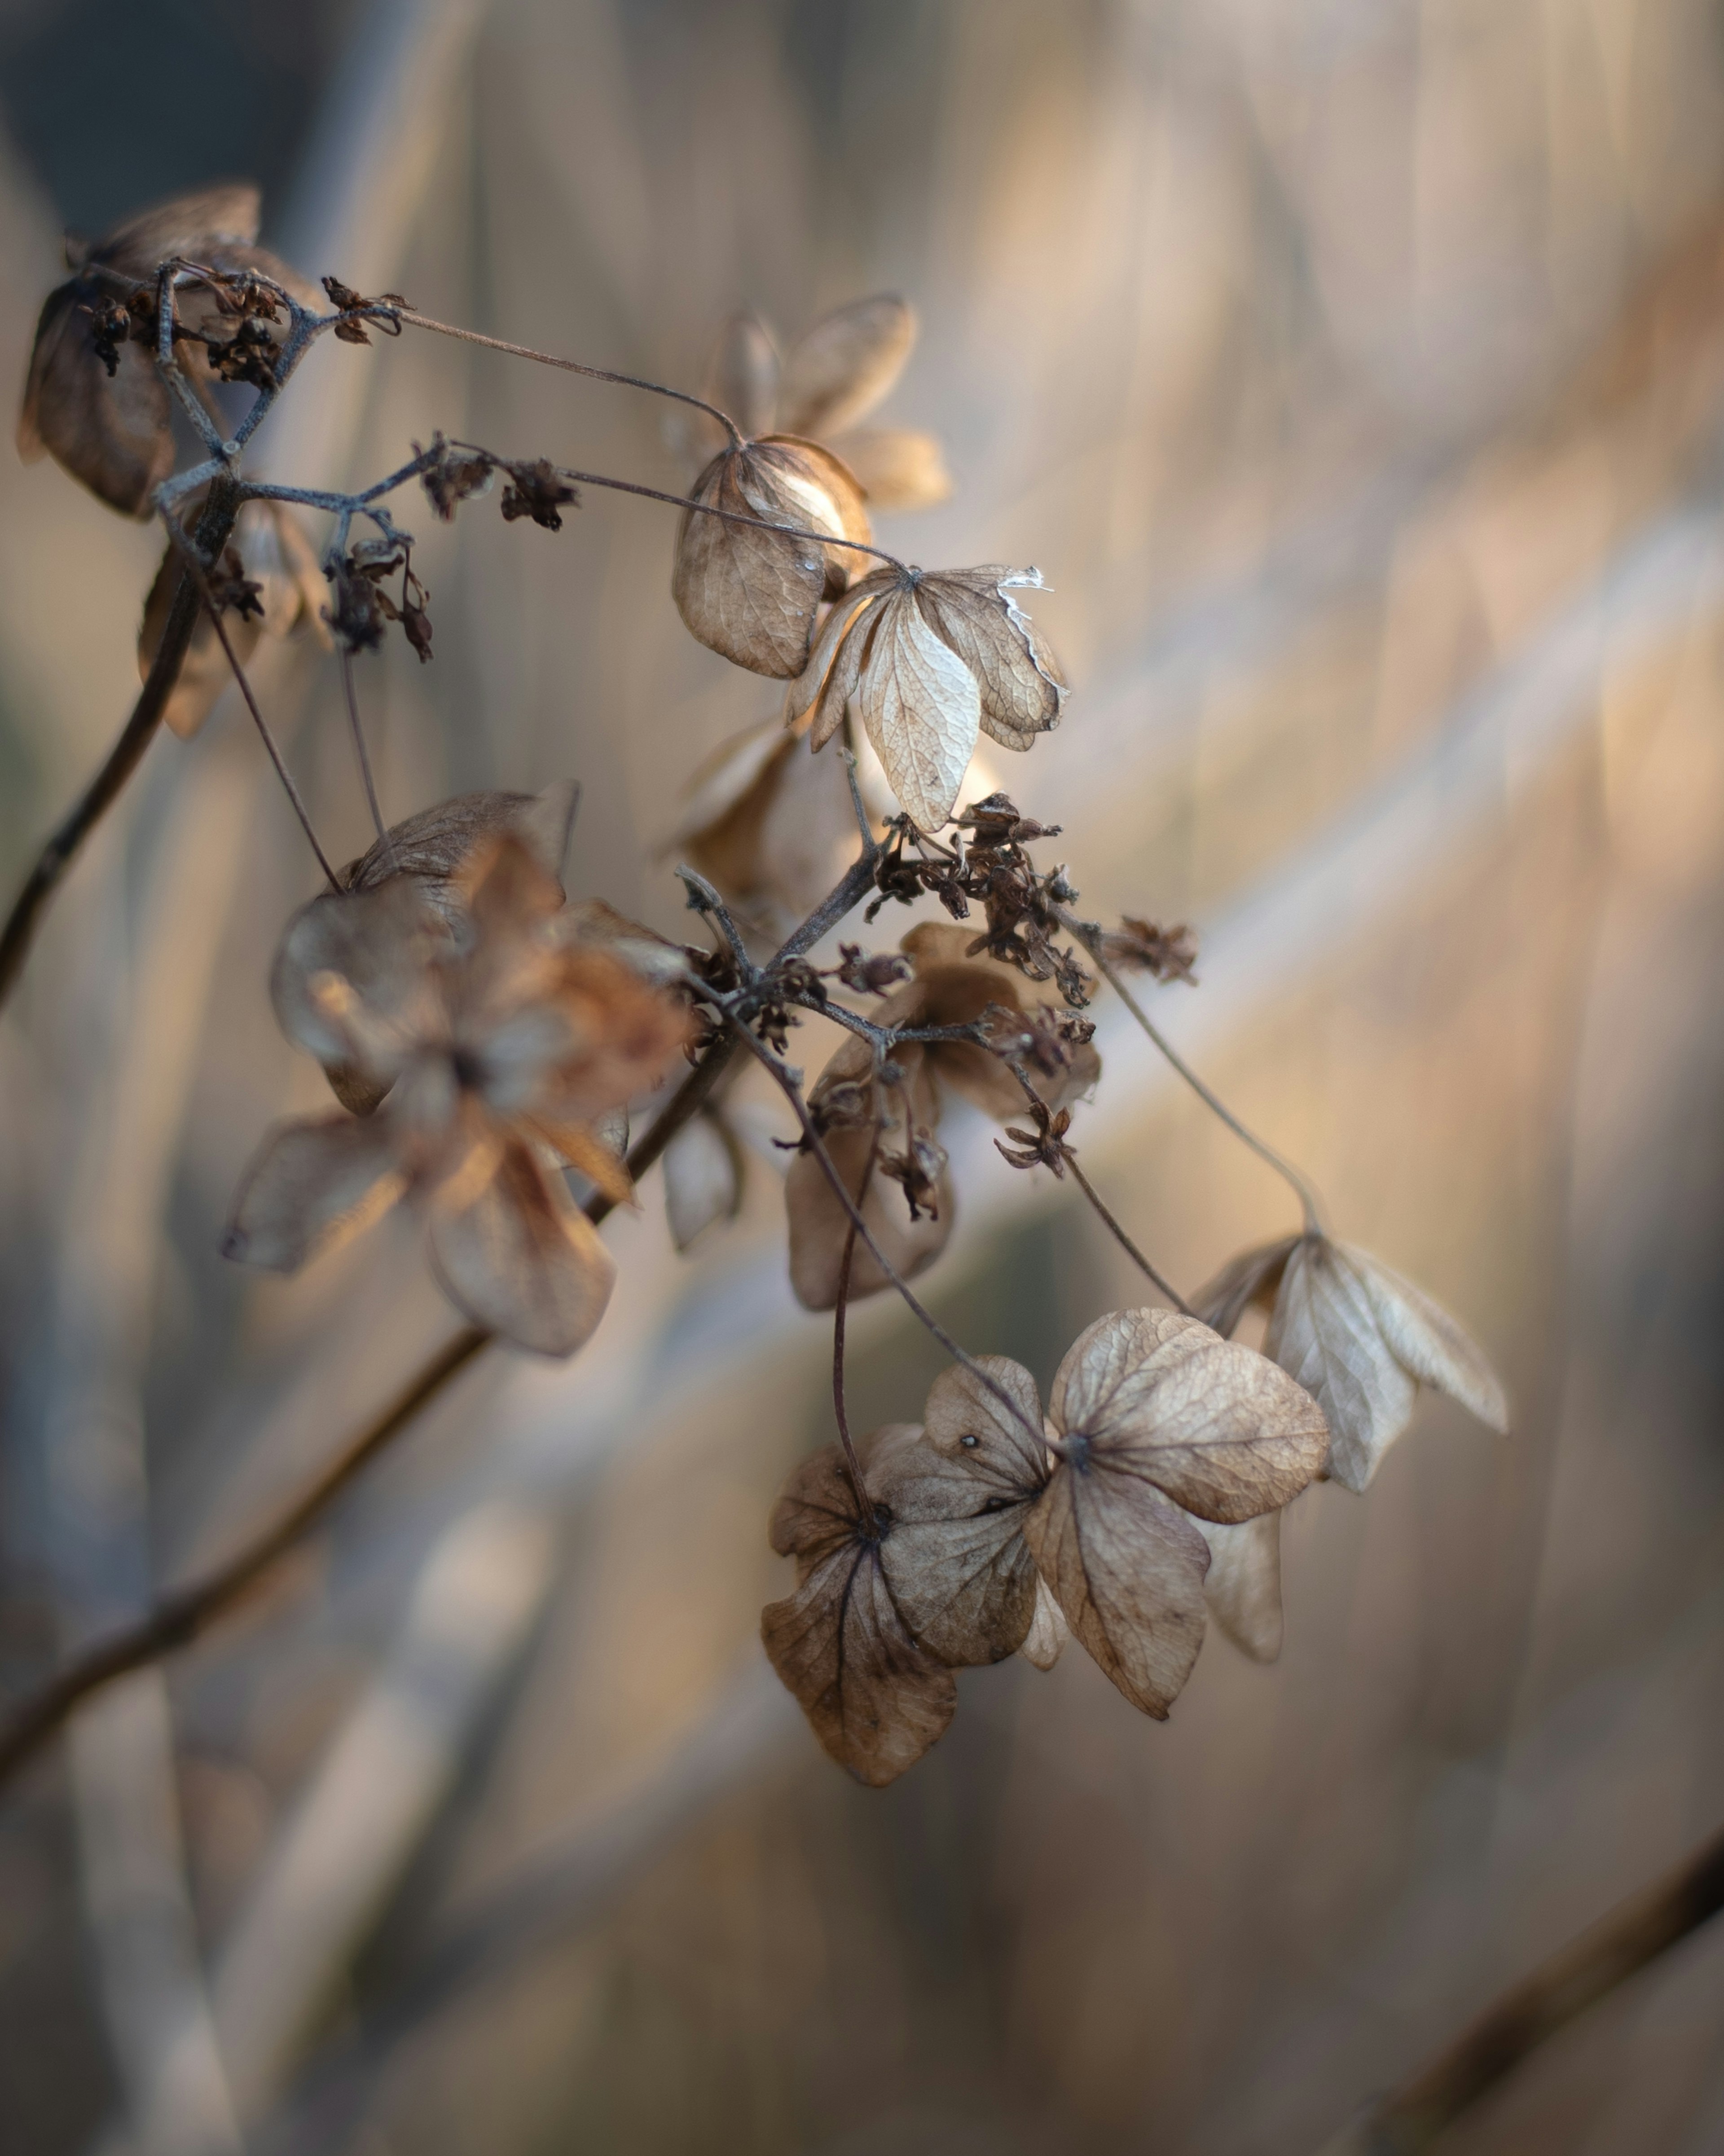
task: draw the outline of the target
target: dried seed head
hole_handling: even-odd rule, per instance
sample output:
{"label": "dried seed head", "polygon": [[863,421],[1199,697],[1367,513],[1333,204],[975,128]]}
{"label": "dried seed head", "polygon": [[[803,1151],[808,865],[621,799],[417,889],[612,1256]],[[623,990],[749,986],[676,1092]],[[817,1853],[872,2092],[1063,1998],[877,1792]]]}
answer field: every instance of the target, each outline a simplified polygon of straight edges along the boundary
{"label": "dried seed head", "polygon": [[871,533],[859,490],[844,465],[817,444],[776,435],[722,452],[706,468],[690,498],[703,506],[683,513],[671,590],[690,633],[711,649],[751,671],[782,678],[798,674],[807,661],[815,615],[833,578],[841,588],[854,557],[809,538],[779,536],[761,528],[762,522],[866,542]]}
{"label": "dried seed head", "polygon": [[1194,985],[1198,946],[1195,932],[1184,923],[1166,929],[1133,916],[1123,916],[1119,929],[1104,931],[1100,938],[1101,955],[1115,965],[1147,971],[1158,981],[1183,980]]}
{"label": "dried seed head", "polygon": [[541,527],[556,532],[563,528],[560,509],[565,506],[580,506],[577,489],[564,480],[548,459],[541,459],[506,466],[511,480],[500,501],[501,513],[506,521],[529,518]]}
{"label": "dried seed head", "polygon": [[[459,502],[479,496],[490,490],[495,469],[488,457],[467,452],[450,444],[439,433],[434,435],[431,452],[434,460],[421,475],[421,481],[440,520],[452,521]],[[416,457],[426,454],[416,441],[413,445]]]}

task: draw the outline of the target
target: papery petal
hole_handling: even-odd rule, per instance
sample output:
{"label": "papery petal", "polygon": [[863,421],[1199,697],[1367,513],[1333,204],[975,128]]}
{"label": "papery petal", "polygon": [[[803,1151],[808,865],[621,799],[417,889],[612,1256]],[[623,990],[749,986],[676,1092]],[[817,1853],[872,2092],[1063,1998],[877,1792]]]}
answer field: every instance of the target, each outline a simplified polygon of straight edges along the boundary
{"label": "papery petal", "polygon": [[928,573],[917,578],[915,599],[925,620],[971,671],[981,688],[980,724],[994,740],[1013,750],[1028,750],[1038,735],[1058,724],[1066,687],[1050,649],[1011,595],[1016,587],[1041,588],[1041,576],[1034,570],[1016,572],[998,567]]}
{"label": "papery petal", "polygon": [[746,310],[732,316],[721,332],[712,356],[703,393],[729,416],[747,440],[763,436],[772,432],[778,399],[780,361],[772,335],[760,318]]}
{"label": "papery petal", "polygon": [[843,306],[818,321],[793,346],[786,359],[778,392],[778,424],[781,431],[798,434],[826,435],[854,424],[884,399],[900,377],[917,336],[917,323],[912,309],[896,295],[882,295]]}
{"label": "papery petal", "polygon": [[1281,1512],[1278,1509],[1232,1526],[1199,1520],[1196,1522],[1210,1549],[1210,1564],[1203,1585],[1208,1610],[1234,1644],[1256,1661],[1272,1664],[1280,1656],[1283,1637],[1280,1548]]}
{"label": "papery petal", "polygon": [[671,1139],[662,1158],[668,1218],[676,1249],[686,1252],[709,1228],[721,1220],[734,1218],[741,1205],[742,1193],[740,1157],[734,1140],[714,1118],[699,1115]]}
{"label": "papery petal", "polygon": [[[447,946],[448,932],[416,883],[404,878],[364,892],[323,893],[290,918],[273,964],[269,991],[278,1020],[286,1037],[330,1069],[347,1068],[356,1081],[387,1090],[419,1040],[433,1028],[440,1005],[428,973],[432,956]],[[346,984],[358,1006],[344,1015],[329,991],[331,981]]]}
{"label": "papery petal", "polygon": [[447,1183],[431,1195],[428,1221],[430,1252],[434,1271],[451,1298],[471,1320],[522,1347],[552,1356],[570,1355],[591,1337],[608,1304],[615,1265],[592,1225],[573,1205],[558,1176],[542,1168],[526,1144],[515,1138],[504,1142],[495,1172],[476,1193],[453,1194]]}
{"label": "papery petal", "polygon": [[313,1255],[338,1246],[367,1227],[398,1199],[408,1183],[394,1157],[389,1133],[379,1121],[343,1115],[280,1124],[266,1138],[244,1177],[221,1247],[228,1258],[282,1273],[295,1272]]}
{"label": "papery petal", "polygon": [[832,444],[854,475],[871,508],[888,511],[906,511],[936,506],[949,498],[954,487],[940,441],[931,434],[911,429],[884,428],[846,432]]}
{"label": "papery petal", "polygon": [[918,829],[936,832],[948,820],[977,740],[982,700],[974,675],[927,624],[910,593],[901,591],[884,602],[855,693],[865,725],[894,793]]}

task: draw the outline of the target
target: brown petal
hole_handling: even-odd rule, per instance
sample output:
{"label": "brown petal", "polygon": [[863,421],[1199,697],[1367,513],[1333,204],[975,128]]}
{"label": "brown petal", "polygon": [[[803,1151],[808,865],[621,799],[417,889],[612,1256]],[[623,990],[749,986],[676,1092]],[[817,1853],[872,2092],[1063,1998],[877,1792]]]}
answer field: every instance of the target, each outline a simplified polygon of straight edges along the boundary
{"label": "brown petal", "polygon": [[854,424],[885,398],[901,373],[918,332],[914,311],[895,295],[883,295],[845,305],[818,321],[793,346],[785,362],[778,394],[780,429],[792,434],[824,435]]}
{"label": "brown petal", "polygon": [[865,660],[877,621],[879,602],[900,585],[895,572],[887,570],[861,578],[834,603],[802,672],[787,690],[784,716],[787,727],[807,731],[811,749],[818,752],[843,723],[848,701],[854,694],[860,667]]}
{"label": "brown petal", "polygon": [[[797,675],[807,662],[813,625],[826,584],[830,550],[809,538],[777,536],[753,525],[690,509],[680,524],[672,590],[685,624],[700,641],[748,670],[784,679]],[[773,438],[721,454],[707,468],[692,490],[691,499],[712,510],[845,538],[866,540],[869,526],[859,490],[839,461],[814,444]]]}
{"label": "brown petal", "polygon": [[[376,1104],[398,1074],[400,1058],[427,1023],[432,988],[427,971],[432,954],[447,945],[448,929],[428,906],[420,886],[405,878],[364,892],[322,893],[291,916],[270,973],[270,993],[276,1016],[286,1038],[316,1058],[329,1075],[344,1070],[350,1090]],[[326,976],[347,984],[361,1009],[346,1019],[331,1007]]]}
{"label": "brown petal", "polygon": [[1210,1549],[1210,1565],[1203,1586],[1208,1609],[1229,1638],[1253,1660],[1270,1664],[1279,1658],[1283,1638],[1280,1545],[1281,1512],[1273,1511],[1236,1525],[1197,1522]]}
{"label": "brown petal", "polygon": [[865,429],[844,434],[833,445],[855,476],[872,509],[902,512],[936,506],[951,497],[954,485],[939,440],[931,434],[907,429]]}
{"label": "brown petal", "polygon": [[525,1118],[535,1135],[548,1145],[565,1165],[583,1176],[614,1204],[633,1205],[635,1201],[634,1186],[618,1149],[607,1144],[599,1132],[584,1124],[558,1122],[545,1117],[531,1116]]}
{"label": "brown petal", "polygon": [[350,891],[371,891],[397,874],[418,879],[427,886],[427,896],[444,918],[455,919],[465,910],[460,894],[449,888],[470,855],[482,844],[506,837],[518,840],[546,876],[562,878],[580,789],[576,782],[561,782],[536,794],[496,790],[455,796],[403,820],[341,872],[341,880]]}
{"label": "brown petal", "polygon": [[[880,1541],[863,1527],[857,1502],[834,1445],[798,1469],[773,1514],[773,1548],[797,1558],[799,1584],[793,1595],[767,1606],[762,1616],[762,1638],[776,1672],[800,1704],[828,1754],[868,1786],[884,1786],[911,1767],[945,1731],[956,1708],[956,1684],[950,1668],[915,1640],[897,1609],[882,1564]],[[902,1425],[877,1434],[865,1450],[906,1435]]]}
{"label": "brown petal", "polygon": [[881,602],[854,692],[861,716],[892,790],[918,829],[932,834],[948,820],[976,744],[983,701],[977,676],[926,619],[911,590],[901,588]]}
{"label": "brown petal", "polygon": [[1079,1462],[1062,1461],[1025,1522],[1025,1539],[1073,1630],[1111,1681],[1134,1705],[1157,1719],[1164,1718],[1194,1665],[1204,1630],[1203,1577],[1210,1559],[1203,1535],[1182,1512],[1135,1474],[1118,1471],[1094,1451]]}
{"label": "brown petal", "polygon": [[727,1129],[712,1116],[697,1116],[672,1138],[662,1156],[668,1219],[676,1250],[686,1252],[706,1231],[720,1220],[733,1219],[740,1209],[743,1192],[741,1151]]}
{"label": "brown petal", "polygon": [[[233,670],[217,631],[206,613],[200,609],[180,671],[163,711],[164,722],[179,738],[190,738],[199,730],[220,695],[233,681]],[[183,572],[182,557],[177,546],[170,541],[146,600],[137,646],[140,679],[146,679],[155,661]],[[264,634],[265,619],[228,609],[222,624],[241,666],[248,666]]]}
{"label": "brown petal", "polygon": [[400,1197],[408,1180],[395,1165],[389,1133],[378,1122],[341,1116],[283,1123],[271,1132],[245,1173],[222,1246],[224,1256],[282,1273],[294,1273],[314,1255],[340,1245],[367,1226]]}
{"label": "brown petal", "polygon": [[1255,1302],[1266,1308],[1271,1306],[1288,1259],[1301,1239],[1296,1235],[1250,1249],[1234,1258],[1191,1299],[1193,1314],[1226,1339],[1231,1337],[1248,1308]]}
{"label": "brown petal", "polygon": [[146,346],[129,341],[120,348],[117,371],[111,380],[93,341],[93,311],[110,295],[95,279],[74,279],[50,295],[40,314],[18,429],[18,453],[30,461],[45,451],[106,504],[127,515],[141,517],[150,515],[151,491],[174,470],[175,453],[170,420],[170,393]]}
{"label": "brown petal", "polygon": [[1235,1522],[1285,1504],[1320,1471],[1328,1441],[1321,1412],[1309,1394],[1261,1354],[1222,1338],[1194,1319],[1163,1309],[1111,1313],[1089,1327],[1069,1351],[1055,1375],[1049,1411],[1054,1425],[1111,1469],[1153,1482],[1187,1510],[1206,1520]]}
{"label": "brown petal", "polygon": [[88,257],[141,280],[151,275],[162,262],[174,256],[204,259],[204,250],[223,244],[247,245],[255,242],[260,219],[260,192],[250,182],[229,182],[187,192],[149,208],[120,223],[92,246]]}
{"label": "brown petal", "polygon": [[428,1238],[434,1269],[451,1299],[471,1320],[522,1347],[548,1355],[567,1356],[585,1343],[603,1317],[613,1286],[614,1265],[591,1224],[574,1206],[558,1175],[544,1170],[524,1142],[512,1138],[504,1144],[495,1174],[475,1194],[433,1194]]}
{"label": "brown petal", "polygon": [[1015,588],[1043,588],[1039,572],[990,567],[925,574],[916,583],[916,602],[930,627],[962,661],[981,686],[980,725],[993,738],[1010,749],[1028,751],[1038,734],[1057,726],[1066,688],[1050,648],[1010,595]]}
{"label": "brown petal", "polygon": [[1367,1488],[1386,1450],[1408,1425],[1419,1383],[1444,1390],[1492,1430],[1506,1432],[1506,1397],[1485,1357],[1453,1319],[1430,1298],[1364,1251],[1311,1235],[1302,1239],[1289,1256],[1265,1340],[1265,1352],[1317,1399],[1330,1421],[1331,1442],[1327,1473],[1356,1493]]}
{"label": "brown petal", "polygon": [[1034,1496],[1049,1476],[1046,1447],[1034,1434],[1042,1429],[1041,1404],[1034,1377],[1022,1366],[1005,1357],[987,1356],[976,1358],[980,1367],[1018,1403],[1023,1419],[1010,1414],[993,1392],[965,1366],[956,1364],[936,1378],[926,1402],[924,1428],[929,1445],[942,1455],[960,1461],[993,1490]]}
{"label": "brown petal", "polygon": [[778,393],[780,361],[772,336],[759,317],[745,311],[730,317],[715,348],[703,392],[708,401],[726,412],[747,440],[763,436],[772,431]]}
{"label": "brown petal", "polygon": [[1035,1605],[1030,1627],[1018,1652],[1039,1671],[1049,1671],[1058,1661],[1070,1637],[1070,1630],[1065,1615],[1045,1579],[1038,1573]]}
{"label": "brown petal", "polygon": [[[1057,999],[1041,997],[1019,971],[981,952],[971,957],[967,947],[977,939],[972,928],[926,921],[909,931],[900,947],[911,958],[925,996],[920,1023],[941,1026],[967,1025],[980,1018],[990,1005],[1026,1014],[1040,1005],[1059,1009]],[[1026,1104],[1017,1079],[999,1057],[977,1045],[953,1041],[931,1045],[930,1054],[940,1078],[988,1116],[1003,1122],[1023,1113]],[[1075,1098],[1100,1079],[1100,1055],[1086,1044],[1073,1047],[1068,1068],[1054,1079],[1034,1069],[1029,1074],[1039,1095],[1052,1108]]]}

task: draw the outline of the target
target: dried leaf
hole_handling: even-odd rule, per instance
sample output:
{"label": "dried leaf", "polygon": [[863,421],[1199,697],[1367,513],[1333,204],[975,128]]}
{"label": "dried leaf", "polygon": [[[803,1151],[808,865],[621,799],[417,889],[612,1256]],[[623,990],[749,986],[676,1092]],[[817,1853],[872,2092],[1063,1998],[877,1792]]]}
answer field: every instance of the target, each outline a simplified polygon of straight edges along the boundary
{"label": "dried leaf", "polygon": [[567,1356],[586,1342],[603,1317],[614,1281],[614,1263],[590,1223],[573,1204],[558,1175],[546,1173],[525,1142],[505,1144],[494,1171],[475,1192],[444,1186],[432,1195],[429,1219],[429,1249],[434,1271],[453,1301],[472,1320],[522,1347],[552,1356]]}
{"label": "dried leaf", "polygon": [[1013,588],[1040,585],[1039,573],[993,568],[948,572],[885,569],[860,578],[835,604],[799,675],[786,694],[787,724],[808,726],[817,748],[835,730],[852,696],[897,798],[919,829],[936,831],[951,815],[981,730],[1010,749],[1027,750],[1037,735],[1057,724],[1065,690],[1047,646],[1009,595]]}
{"label": "dried leaf", "polygon": [[1232,1524],[1286,1503],[1320,1471],[1329,1440],[1322,1414],[1309,1394],[1265,1356],[1222,1338],[1196,1320],[1164,1309],[1112,1313],[1089,1327],[1063,1359],[1054,1379],[1049,1413],[1057,1429],[1082,1440],[1087,1453],[1105,1455],[1111,1469],[1153,1482],[1181,1507],[1203,1519]]}
{"label": "dried leaf", "polygon": [[1283,1640],[1280,1547],[1281,1513],[1278,1509],[1234,1525],[1197,1522],[1210,1549],[1210,1564],[1203,1586],[1208,1609],[1229,1639],[1253,1660],[1270,1664],[1279,1658]]}
{"label": "dried leaf", "polygon": [[1501,1383],[1480,1350],[1454,1320],[1429,1297],[1367,1253],[1313,1234],[1299,1240],[1288,1257],[1265,1342],[1265,1352],[1321,1402],[1332,1432],[1327,1474],[1356,1493],[1367,1488],[1387,1449],[1407,1427],[1421,1383],[1448,1394],[1491,1429],[1506,1434],[1508,1406]]}
{"label": "dried leaf", "polygon": [[833,444],[853,473],[873,510],[905,511],[936,506],[951,497],[954,485],[939,440],[933,435],[913,429],[885,427],[844,432]]}
{"label": "dried leaf", "polygon": [[[891,1524],[864,1515],[834,1445],[798,1468],[775,1510],[771,1531],[774,1550],[796,1558],[799,1584],[793,1595],[768,1605],[762,1615],[762,1637],[773,1669],[798,1702],[828,1754],[868,1786],[884,1787],[915,1763],[948,1727],[956,1707],[956,1683],[951,1669],[916,1640],[898,1609],[882,1559]],[[903,1425],[877,1432],[859,1448],[865,1478],[877,1450],[902,1442]]]}
{"label": "dried leaf", "polygon": [[691,490],[691,500],[725,515],[685,511],[680,528],[672,590],[688,629],[702,643],[749,670],[782,678],[797,675],[807,663],[812,627],[832,568],[846,574],[844,553],[805,537],[780,537],[739,516],[866,542],[870,532],[860,490],[841,462],[816,444],[775,435],[715,457]]}
{"label": "dried leaf", "polygon": [[897,295],[885,295],[849,304],[817,321],[789,350],[778,387],[777,424],[782,432],[823,437],[856,424],[883,400],[898,380],[916,339],[917,325],[912,309]]}
{"label": "dried leaf", "polygon": [[1248,1308],[1255,1303],[1265,1310],[1271,1306],[1288,1259],[1301,1239],[1296,1235],[1249,1250],[1233,1259],[1190,1300],[1194,1315],[1225,1338],[1231,1338]]}

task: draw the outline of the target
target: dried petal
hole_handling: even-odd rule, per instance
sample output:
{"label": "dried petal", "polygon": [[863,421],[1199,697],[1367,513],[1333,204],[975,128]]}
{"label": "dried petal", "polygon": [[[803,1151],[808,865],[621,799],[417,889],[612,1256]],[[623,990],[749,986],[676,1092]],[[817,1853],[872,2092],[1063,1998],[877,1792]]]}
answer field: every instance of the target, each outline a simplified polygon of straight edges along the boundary
{"label": "dried petal", "polygon": [[1063,1360],[1055,1376],[1049,1412],[1055,1425],[1111,1471],[1152,1481],[1183,1507],[1204,1519],[1234,1523],[1288,1502],[1321,1469],[1328,1440],[1321,1413],[1311,1397],[1263,1355],[1222,1338],[1196,1320],[1166,1309],[1111,1313],[1086,1328]]}
{"label": "dried petal", "polygon": [[855,424],[882,401],[899,378],[916,341],[918,326],[912,309],[895,295],[883,295],[847,305],[817,321],[793,346],[784,363],[778,393],[777,424],[782,431],[803,435],[825,435]]}
{"label": "dried petal", "polygon": [[1480,1350],[1454,1320],[1429,1297],[1367,1253],[1315,1234],[1301,1238],[1288,1257],[1265,1340],[1265,1352],[1318,1400],[1329,1419],[1332,1445],[1326,1464],[1328,1475],[1357,1493],[1367,1488],[1386,1450],[1408,1425],[1420,1383],[1446,1393],[1495,1431],[1506,1433],[1509,1411],[1501,1385]]}
{"label": "dried petal", "polygon": [[906,429],[881,428],[847,431],[833,444],[856,478],[871,508],[890,511],[906,511],[936,506],[951,497],[954,485],[938,439],[928,434]]}
{"label": "dried petal", "polygon": [[[733,316],[724,327],[713,355],[705,393],[709,401],[727,413],[747,440],[765,436],[772,430],[777,403],[780,362],[770,332],[757,316],[744,311]],[[721,429],[715,449],[722,444]]]}
{"label": "dried petal", "polygon": [[393,1083],[418,1031],[429,1020],[428,967],[432,952],[447,943],[448,929],[416,881],[403,878],[362,892],[321,894],[292,916],[278,950],[270,977],[271,1001],[285,1035],[321,1062],[343,1102],[362,1113],[376,1105]]}
{"label": "dried petal", "polygon": [[398,874],[420,882],[431,905],[447,919],[457,918],[464,907],[454,880],[477,846],[506,836],[518,839],[547,875],[561,879],[581,789],[576,782],[562,782],[536,794],[488,790],[455,797],[403,820],[341,873],[345,888],[357,891],[374,889]]}
{"label": "dried petal", "polygon": [[1203,1586],[1208,1609],[1229,1639],[1255,1661],[1272,1664],[1280,1656],[1283,1635],[1280,1553],[1280,1512],[1278,1509],[1234,1525],[1197,1522],[1210,1549],[1210,1565]]}
{"label": "dried petal", "polygon": [[1029,1630],[1018,1652],[1039,1671],[1049,1671],[1058,1661],[1071,1634],[1064,1614],[1044,1578],[1038,1573],[1035,1606]]}
{"label": "dried petal", "polygon": [[983,702],[977,677],[918,609],[913,589],[905,588],[882,602],[859,671],[855,694],[864,723],[897,799],[920,829],[938,831],[951,816],[976,743]]}
{"label": "dried petal", "polygon": [[557,1357],[570,1355],[593,1335],[608,1302],[614,1276],[614,1264],[591,1224],[571,1201],[559,1176],[545,1172],[526,1144],[516,1138],[503,1144],[494,1172],[476,1191],[445,1185],[432,1195],[428,1240],[433,1265],[447,1293],[472,1321],[528,1349]]}
{"label": "dried petal", "polygon": [[916,583],[916,601],[926,621],[971,671],[981,690],[980,725],[996,742],[1013,750],[1028,751],[1037,735],[1058,725],[1066,687],[1049,646],[1009,595],[1015,588],[1043,588],[1039,571],[988,567],[924,574]]}
{"label": "dried petal", "polygon": [[337,1247],[367,1226],[399,1199],[407,1184],[393,1158],[389,1137],[376,1122],[342,1115],[280,1124],[269,1134],[245,1173],[221,1248],[228,1258],[282,1273],[295,1273],[313,1255]]}
{"label": "dried petal", "polygon": [[[884,1566],[880,1522],[864,1518],[836,1447],[829,1447],[797,1471],[774,1512],[772,1530],[773,1548],[796,1558],[800,1584],[793,1595],[768,1605],[762,1614],[762,1638],[775,1671],[799,1702],[828,1754],[866,1785],[884,1787],[916,1763],[948,1727],[956,1707],[956,1683],[951,1669],[916,1640],[897,1609]],[[875,1448],[900,1438],[900,1426],[880,1432],[860,1448],[865,1478]]]}
{"label": "dried petal", "polygon": [[[920,992],[916,1020],[901,1019],[893,1003],[882,1007],[877,1023],[912,1023],[944,1027],[970,1024],[991,1008],[1027,1016],[1062,1008],[1055,998],[1038,998],[1029,981],[1017,969],[970,949],[977,939],[966,928],[926,921],[909,931],[900,945],[911,960]],[[1001,1122],[1024,1113],[1026,1104],[1019,1082],[999,1056],[979,1045],[952,1042],[931,1045],[930,1055],[938,1076],[987,1114]],[[1100,1054],[1086,1042],[1071,1045],[1065,1065],[1053,1075],[1032,1067],[1029,1073],[1036,1092],[1051,1110],[1076,1098],[1100,1081]]]}
{"label": "dried petal", "polygon": [[870,648],[879,603],[897,587],[896,572],[888,570],[863,578],[835,601],[810,652],[807,665],[786,693],[785,722],[791,729],[807,729],[811,751],[822,750],[842,725],[849,699],[854,695],[860,670]]}
{"label": "dried petal", "polygon": [[1301,1239],[1296,1235],[1251,1249],[1234,1257],[1191,1299],[1194,1315],[1225,1338],[1231,1338],[1249,1307],[1255,1302],[1266,1310],[1271,1306],[1288,1259]]}
{"label": "dried petal", "polygon": [[667,1212],[674,1242],[679,1252],[686,1252],[706,1231],[720,1220],[733,1219],[740,1209],[743,1188],[741,1153],[733,1136],[716,1118],[704,1115],[695,1117],[671,1139],[663,1157]]}
{"label": "dried petal", "polygon": [[700,642],[751,670],[785,679],[800,672],[808,660],[810,634],[832,565],[844,572],[843,552],[807,538],[777,536],[742,517],[865,542],[870,535],[865,508],[855,481],[836,458],[813,443],[771,437],[717,455],[695,483],[690,499],[725,516],[685,511],[679,533],[672,594],[687,626]]}

